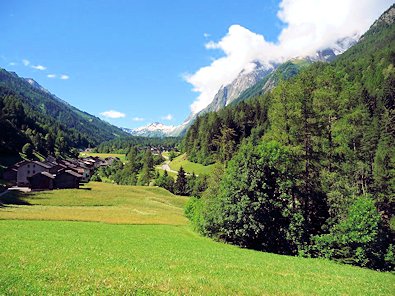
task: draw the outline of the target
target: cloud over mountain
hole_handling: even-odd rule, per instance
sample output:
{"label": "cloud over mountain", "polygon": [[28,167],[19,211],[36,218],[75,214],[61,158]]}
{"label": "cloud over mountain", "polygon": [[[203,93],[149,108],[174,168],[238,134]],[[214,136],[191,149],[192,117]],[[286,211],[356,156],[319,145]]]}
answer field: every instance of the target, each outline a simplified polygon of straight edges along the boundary
{"label": "cloud over mountain", "polygon": [[219,50],[223,52],[223,56],[213,61],[210,65],[202,67],[193,74],[184,77],[193,87],[193,91],[198,93],[198,96],[191,106],[191,111],[196,114],[210,103],[221,86],[228,84],[245,68],[253,70],[252,61],[257,60],[264,64],[283,62],[293,57],[310,55],[318,50],[333,46],[340,38],[362,35],[382,12],[392,4],[392,0],[335,0],[331,1],[323,0],[282,0],[279,6],[278,17],[285,25],[275,43],[266,41],[264,36],[253,32],[240,25],[233,25],[229,27],[228,32],[219,42],[210,41],[204,46],[209,50]]}

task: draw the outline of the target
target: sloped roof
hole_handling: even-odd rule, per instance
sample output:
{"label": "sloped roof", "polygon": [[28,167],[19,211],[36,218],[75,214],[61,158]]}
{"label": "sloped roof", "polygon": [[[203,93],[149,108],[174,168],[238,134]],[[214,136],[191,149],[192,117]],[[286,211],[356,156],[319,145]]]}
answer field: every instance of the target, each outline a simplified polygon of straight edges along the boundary
{"label": "sloped roof", "polygon": [[34,161],[32,162],[38,165],[48,169],[53,167],[53,166],[47,163],[45,163],[38,161]]}
{"label": "sloped roof", "polygon": [[54,175],[47,172],[41,172],[40,174],[50,178],[53,179],[56,177]]}
{"label": "sloped roof", "polygon": [[55,177],[54,175],[47,172],[40,172],[35,174],[32,176],[27,178],[30,179],[36,177],[39,175],[41,175],[51,179],[54,179]]}
{"label": "sloped roof", "polygon": [[65,170],[64,172],[74,176],[78,178],[82,178],[83,176],[71,170]]}

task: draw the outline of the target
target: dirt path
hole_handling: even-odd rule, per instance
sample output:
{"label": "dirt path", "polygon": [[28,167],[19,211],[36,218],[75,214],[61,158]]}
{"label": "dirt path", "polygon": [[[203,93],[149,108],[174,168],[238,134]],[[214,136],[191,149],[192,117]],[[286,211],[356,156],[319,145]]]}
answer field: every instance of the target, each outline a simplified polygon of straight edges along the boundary
{"label": "dirt path", "polygon": [[169,165],[170,161],[168,160],[167,160],[161,165],[161,169],[163,170],[177,174],[178,172],[174,170],[171,169]]}

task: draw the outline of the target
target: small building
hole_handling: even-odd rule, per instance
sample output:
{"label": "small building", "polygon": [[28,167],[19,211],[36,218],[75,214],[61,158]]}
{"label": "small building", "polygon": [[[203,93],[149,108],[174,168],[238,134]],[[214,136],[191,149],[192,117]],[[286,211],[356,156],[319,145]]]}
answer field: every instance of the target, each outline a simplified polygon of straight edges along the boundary
{"label": "small building", "polygon": [[52,166],[38,161],[23,161],[19,166],[17,169],[17,185],[20,186],[29,186],[29,182],[28,178],[31,177],[36,174],[42,172],[49,172]]}
{"label": "small building", "polygon": [[72,170],[65,170],[58,172],[55,176],[54,184],[54,188],[60,189],[73,188],[79,188],[79,185],[81,181],[82,177],[81,175],[77,173]]}
{"label": "small building", "polygon": [[30,188],[33,190],[43,190],[47,189],[48,190],[52,190],[54,187],[54,179],[55,179],[54,175],[48,172],[42,171],[44,172],[37,173],[34,175],[30,177],[28,177],[28,180],[30,184]]}
{"label": "small building", "polygon": [[50,173],[55,174],[59,171],[62,170],[66,169],[68,167],[62,164],[54,163],[47,163],[47,164],[52,166],[49,171]]}
{"label": "small building", "polygon": [[6,181],[16,183],[17,177],[17,168],[12,167],[8,167],[3,173],[3,179]]}

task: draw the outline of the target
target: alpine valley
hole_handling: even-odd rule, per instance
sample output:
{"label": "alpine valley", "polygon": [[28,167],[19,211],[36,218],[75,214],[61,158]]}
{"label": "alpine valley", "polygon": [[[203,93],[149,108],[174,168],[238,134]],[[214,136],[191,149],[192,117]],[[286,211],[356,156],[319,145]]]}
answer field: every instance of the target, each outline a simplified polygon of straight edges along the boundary
{"label": "alpine valley", "polygon": [[[0,45],[0,62],[20,73],[0,69],[0,274],[0,295],[382,295],[395,295],[395,3],[387,0],[342,0],[202,1],[49,1],[36,1],[27,9],[35,25],[25,26],[21,1],[10,1],[1,16],[16,27],[15,17],[31,35],[29,40],[19,30],[3,29],[4,41]],[[168,125],[158,122],[135,128],[141,122],[184,118],[189,112],[181,113],[178,98],[191,89],[186,80],[199,95],[191,106],[192,111],[181,125]],[[50,90],[54,87],[68,94],[85,93],[90,112],[108,118],[108,122],[72,106],[67,99],[54,95],[36,81],[47,81]],[[184,65],[196,70],[179,85]],[[260,34],[256,28],[266,23],[276,28]],[[25,60],[17,56],[27,46],[32,56]],[[223,34],[230,19],[243,20]],[[40,37],[56,32],[60,40]],[[204,42],[206,47],[196,51],[191,49]],[[213,56],[198,57],[210,49]],[[266,7],[257,13],[254,6]],[[18,14],[6,9],[13,6]]]}

